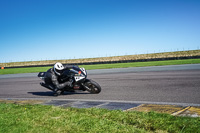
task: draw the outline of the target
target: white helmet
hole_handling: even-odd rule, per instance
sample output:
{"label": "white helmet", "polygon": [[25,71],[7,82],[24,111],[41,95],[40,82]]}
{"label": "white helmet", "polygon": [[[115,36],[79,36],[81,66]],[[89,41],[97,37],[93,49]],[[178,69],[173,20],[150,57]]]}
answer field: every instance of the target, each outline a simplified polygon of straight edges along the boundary
{"label": "white helmet", "polygon": [[53,69],[56,74],[60,76],[61,75],[62,75],[64,68],[64,67],[61,63],[57,62],[54,66]]}

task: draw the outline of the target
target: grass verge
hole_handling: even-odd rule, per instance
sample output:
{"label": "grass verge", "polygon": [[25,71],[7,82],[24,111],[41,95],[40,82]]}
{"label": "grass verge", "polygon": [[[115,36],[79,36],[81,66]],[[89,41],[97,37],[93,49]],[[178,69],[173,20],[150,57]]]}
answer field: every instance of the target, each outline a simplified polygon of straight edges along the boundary
{"label": "grass verge", "polygon": [[[200,63],[200,59],[188,59],[184,60],[175,60],[161,61],[157,61],[141,62],[123,63],[107,64],[89,65],[82,65],[79,67],[83,67],[87,70],[96,69],[103,69],[118,68],[135,67],[155,66],[172,65],[189,64],[196,64]],[[29,73],[40,72],[47,71],[47,70],[52,67],[31,67],[27,68],[16,68],[4,69],[0,69],[0,74],[10,74],[25,73]]]}
{"label": "grass verge", "polygon": [[135,67],[140,67],[155,66],[171,65],[191,64],[196,64],[200,63],[200,59],[188,59],[184,60],[176,60],[160,61],[155,61],[143,62],[139,62],[123,63],[109,64],[93,65],[88,65],[82,66],[86,68],[86,70],[93,69],[103,69],[116,68],[120,68]]}
{"label": "grass verge", "polygon": [[163,114],[152,112],[139,112],[133,111],[129,112],[125,112],[118,110],[111,110],[92,108],[86,109],[68,108],[64,109],[59,107],[39,105],[27,105],[29,104],[22,105],[14,104],[10,104],[0,103],[0,132],[10,133],[17,133],[30,132],[28,133],[37,132],[70,132],[79,133],[88,132],[86,133],[95,132],[132,132],[163,132],[161,133],[170,132],[200,132],[200,118],[180,117],[172,116],[168,114]]}

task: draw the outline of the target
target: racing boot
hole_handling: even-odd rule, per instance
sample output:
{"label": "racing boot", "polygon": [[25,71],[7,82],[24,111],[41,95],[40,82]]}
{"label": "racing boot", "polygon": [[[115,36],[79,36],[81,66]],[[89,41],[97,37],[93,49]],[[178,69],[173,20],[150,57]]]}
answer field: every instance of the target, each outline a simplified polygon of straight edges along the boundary
{"label": "racing boot", "polygon": [[57,88],[56,88],[52,91],[54,92],[54,96],[58,96],[62,94],[63,92],[63,91]]}

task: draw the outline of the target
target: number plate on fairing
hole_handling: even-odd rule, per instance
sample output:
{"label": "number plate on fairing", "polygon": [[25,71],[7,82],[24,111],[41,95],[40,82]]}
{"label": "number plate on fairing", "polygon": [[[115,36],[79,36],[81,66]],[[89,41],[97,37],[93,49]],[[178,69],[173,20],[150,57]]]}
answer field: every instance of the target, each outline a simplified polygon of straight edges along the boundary
{"label": "number plate on fairing", "polygon": [[85,76],[76,76],[74,77],[76,82],[85,78]]}

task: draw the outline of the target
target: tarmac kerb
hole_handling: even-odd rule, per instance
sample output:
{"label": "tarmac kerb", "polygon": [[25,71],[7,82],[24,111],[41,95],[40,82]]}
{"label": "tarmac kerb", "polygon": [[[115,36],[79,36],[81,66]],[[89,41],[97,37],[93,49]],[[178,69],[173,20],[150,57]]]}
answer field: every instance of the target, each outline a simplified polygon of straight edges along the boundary
{"label": "tarmac kerb", "polygon": [[160,113],[165,113],[170,114],[174,116],[183,116],[196,117],[200,117],[200,106],[194,106],[191,104],[177,104],[177,103],[173,105],[172,103],[168,104],[162,103],[154,103],[146,102],[148,103],[142,102],[135,102],[115,101],[104,101],[86,100],[62,99],[51,99],[53,100],[45,99],[12,99],[9,98],[5,99],[0,99],[0,103],[6,103],[25,104],[34,104],[51,105],[60,107],[65,108],[69,107],[80,108],[102,108],[112,110],[132,111],[140,111],[145,112],[154,111]]}

